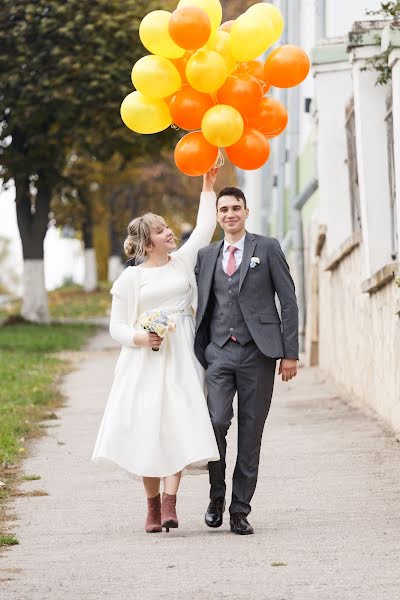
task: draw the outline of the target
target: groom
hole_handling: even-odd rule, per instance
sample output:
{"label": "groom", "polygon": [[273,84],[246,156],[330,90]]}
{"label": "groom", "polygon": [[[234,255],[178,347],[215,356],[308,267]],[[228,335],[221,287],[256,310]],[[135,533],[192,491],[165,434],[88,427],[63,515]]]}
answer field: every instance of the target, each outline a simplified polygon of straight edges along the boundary
{"label": "groom", "polygon": [[[281,359],[279,369],[283,381],[288,381],[297,375],[298,343],[298,312],[294,286],[285,257],[276,239],[246,232],[245,225],[249,213],[243,191],[234,187],[223,188],[217,198],[217,220],[225,234],[224,240],[199,250],[196,268],[199,298],[195,340],[195,355],[206,370],[206,381],[208,392],[208,406],[220,453],[220,461],[209,463],[210,501],[205,517],[206,525],[214,528],[222,525],[225,502],[226,436],[233,417],[232,403],[236,391],[238,395],[238,453],[233,478],[232,499],[229,510],[231,532],[242,535],[255,533],[246,518],[251,510],[250,503],[256,486],[263,429],[271,403],[277,359]],[[275,293],[280,299],[282,323],[275,304]]]}

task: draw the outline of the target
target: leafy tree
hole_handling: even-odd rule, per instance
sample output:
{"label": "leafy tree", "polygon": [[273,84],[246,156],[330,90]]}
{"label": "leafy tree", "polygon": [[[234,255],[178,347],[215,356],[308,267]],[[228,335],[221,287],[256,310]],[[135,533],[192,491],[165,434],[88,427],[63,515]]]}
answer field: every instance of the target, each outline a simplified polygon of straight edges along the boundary
{"label": "leafy tree", "polygon": [[222,0],[221,2],[223,9],[223,21],[226,21],[236,19],[240,15],[245,12],[248,8],[256,3],[256,0]]}
{"label": "leafy tree", "polygon": [[0,86],[0,159],[4,184],[15,184],[18,225],[21,235],[25,265],[25,291],[22,308],[22,315],[31,320],[44,322],[49,319],[43,280],[43,242],[47,228],[50,203],[55,187],[64,180],[66,160],[72,151],[107,161],[117,150],[125,160],[144,155],[158,156],[163,143],[167,143],[173,132],[154,136],[133,135],[122,123],[119,114],[120,102],[131,89],[129,74],[133,64],[145,52],[138,40],[138,26],[143,16],[155,8],[170,8],[176,3],[139,0],[93,0],[87,3],[76,0],[3,0],[0,7],[0,68],[2,75]]}
{"label": "leafy tree", "polygon": [[[375,85],[386,85],[392,78],[392,70],[388,63],[389,56],[392,50],[390,46],[385,51],[366,59],[366,67],[362,70],[375,70],[377,74],[377,77]],[[398,0],[386,2],[381,2],[380,8],[376,10],[367,10],[366,13],[369,16],[379,16],[390,22],[394,25],[399,25],[400,21],[400,1]]]}
{"label": "leafy tree", "polygon": [[400,0],[392,0],[388,2],[381,2],[381,7],[377,10],[368,10],[366,15],[379,15],[383,16],[387,18],[391,18],[395,21],[400,20]]}
{"label": "leafy tree", "polygon": [[[94,226],[107,224],[109,228],[109,239],[112,256],[122,256],[122,243],[126,233],[126,226],[131,219],[147,211],[161,214],[171,223],[178,235],[184,222],[194,225],[201,186],[201,178],[189,178],[178,171],[174,162],[172,147],[164,150],[157,161],[146,155],[126,163],[120,155],[114,155],[110,161],[104,162],[95,161],[86,162],[75,157],[68,172],[68,178],[76,183],[73,189],[65,187],[54,199],[52,204],[58,225],[68,225],[82,231],[86,210],[85,203],[91,205],[90,211],[93,216]],[[234,167],[227,161],[219,176],[218,186],[232,185],[235,180]]]}

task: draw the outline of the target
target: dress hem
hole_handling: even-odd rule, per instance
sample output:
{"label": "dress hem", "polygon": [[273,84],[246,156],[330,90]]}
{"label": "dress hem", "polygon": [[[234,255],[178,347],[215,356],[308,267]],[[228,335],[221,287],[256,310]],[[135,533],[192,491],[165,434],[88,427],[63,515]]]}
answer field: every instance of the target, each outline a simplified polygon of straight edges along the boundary
{"label": "dress hem", "polygon": [[208,464],[210,462],[219,461],[221,457],[215,457],[196,459],[181,467],[177,467],[174,471],[163,475],[157,474],[142,474],[135,471],[122,465],[115,460],[102,456],[92,457],[92,462],[98,466],[105,465],[119,467],[131,476],[141,478],[145,477],[164,478],[175,474],[182,471],[182,476],[189,475],[200,475],[209,473]]}

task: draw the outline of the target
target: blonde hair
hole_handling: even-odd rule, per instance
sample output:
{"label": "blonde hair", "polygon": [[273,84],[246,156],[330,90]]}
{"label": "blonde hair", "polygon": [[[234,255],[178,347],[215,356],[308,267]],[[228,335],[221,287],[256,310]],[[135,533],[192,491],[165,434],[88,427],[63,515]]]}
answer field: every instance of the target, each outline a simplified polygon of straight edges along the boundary
{"label": "blonde hair", "polygon": [[128,235],[124,242],[124,249],[125,253],[128,258],[143,258],[146,254],[146,248],[152,245],[151,238],[151,234],[154,229],[159,226],[166,227],[166,224],[164,220],[161,216],[151,213],[147,213],[134,219],[129,224],[127,228]]}

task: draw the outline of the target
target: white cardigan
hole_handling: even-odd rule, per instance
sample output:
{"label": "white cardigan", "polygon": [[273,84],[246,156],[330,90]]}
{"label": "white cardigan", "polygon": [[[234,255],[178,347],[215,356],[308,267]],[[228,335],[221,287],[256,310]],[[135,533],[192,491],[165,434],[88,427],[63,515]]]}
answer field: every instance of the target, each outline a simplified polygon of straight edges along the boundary
{"label": "white cardigan", "polygon": [[[137,312],[138,306],[140,269],[134,267],[127,267],[114,283],[110,291],[113,296],[110,323],[110,335],[123,346],[122,353],[126,349],[136,348],[133,339],[135,333],[140,330],[135,326],[138,317]],[[216,196],[214,192],[201,192],[196,226],[186,243],[179,249],[171,254],[171,260],[176,261],[189,280],[191,291],[190,303],[195,315],[197,307],[197,287],[194,270],[199,249],[209,244],[212,238],[216,224]]]}

